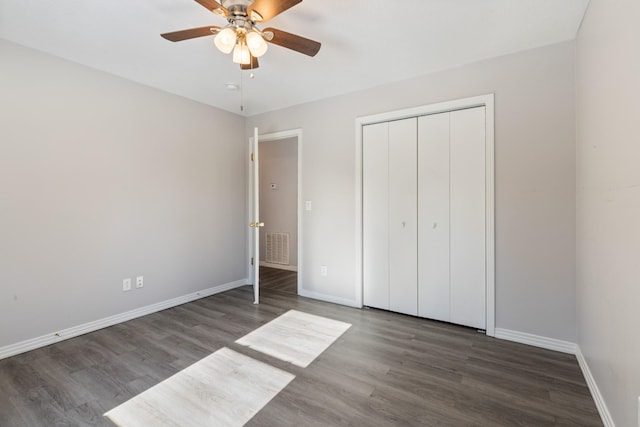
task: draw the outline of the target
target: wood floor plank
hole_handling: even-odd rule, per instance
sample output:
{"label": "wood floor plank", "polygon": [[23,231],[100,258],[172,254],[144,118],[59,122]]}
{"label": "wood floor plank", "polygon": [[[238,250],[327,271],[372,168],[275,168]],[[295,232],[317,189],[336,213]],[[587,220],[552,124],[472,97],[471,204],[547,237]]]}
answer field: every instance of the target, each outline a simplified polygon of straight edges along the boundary
{"label": "wood floor plank", "polygon": [[11,398],[12,402],[25,422],[30,427],[44,427],[62,425],[79,425],[71,418],[72,414],[63,410],[52,400],[43,387],[35,387],[20,396]]}
{"label": "wood floor plank", "polygon": [[[472,329],[374,309],[357,309],[311,300],[296,295],[297,273],[261,267],[261,305],[254,305],[251,287],[235,289],[0,361],[0,426],[24,427],[61,425],[78,426],[114,426],[101,415],[224,347],[295,375],[295,379],[248,422],[246,426],[351,426],[355,425],[396,426],[602,426],[601,422],[587,386],[574,356],[487,337]],[[305,369],[234,343],[240,338],[290,310],[296,310],[348,323],[353,325]]]}
{"label": "wood floor plank", "polygon": [[7,427],[29,427],[21,415],[13,401],[16,396],[12,394],[6,393],[7,389],[2,388],[2,398],[0,398],[0,426]]}

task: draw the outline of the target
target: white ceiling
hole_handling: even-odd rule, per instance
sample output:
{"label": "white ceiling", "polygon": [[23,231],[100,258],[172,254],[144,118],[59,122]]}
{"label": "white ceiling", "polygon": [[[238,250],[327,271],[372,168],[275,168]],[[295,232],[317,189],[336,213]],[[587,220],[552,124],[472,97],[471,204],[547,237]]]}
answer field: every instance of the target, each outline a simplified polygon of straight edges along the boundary
{"label": "white ceiling", "polygon": [[[251,115],[410,78],[488,58],[574,39],[589,0],[305,0],[261,27],[273,27],[319,41],[323,47],[313,59],[274,44],[261,59],[253,80],[244,72],[244,115]],[[213,46],[212,36],[172,43],[160,37],[160,33],[208,25],[223,25],[227,22],[192,0],[0,0],[0,37],[30,47],[135,81],[239,114],[240,92],[228,91],[226,83],[240,83],[241,74],[238,66]]]}

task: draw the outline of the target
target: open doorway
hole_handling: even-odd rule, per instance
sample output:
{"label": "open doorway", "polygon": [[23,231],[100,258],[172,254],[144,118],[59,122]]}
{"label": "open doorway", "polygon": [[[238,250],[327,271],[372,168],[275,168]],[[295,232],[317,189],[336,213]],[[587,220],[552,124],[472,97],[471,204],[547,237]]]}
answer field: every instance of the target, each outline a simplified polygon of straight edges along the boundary
{"label": "open doorway", "polygon": [[300,131],[294,131],[259,136],[259,202],[260,220],[265,224],[260,230],[259,245],[260,285],[261,289],[298,294],[298,278],[300,263],[300,243],[299,187]]}

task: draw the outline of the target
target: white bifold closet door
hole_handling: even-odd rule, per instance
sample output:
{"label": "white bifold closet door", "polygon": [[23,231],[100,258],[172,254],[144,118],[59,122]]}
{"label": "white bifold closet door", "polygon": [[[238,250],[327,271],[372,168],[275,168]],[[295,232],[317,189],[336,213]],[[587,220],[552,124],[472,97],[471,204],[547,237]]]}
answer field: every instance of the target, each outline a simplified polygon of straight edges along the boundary
{"label": "white bifold closet door", "polygon": [[450,216],[451,322],[479,328],[486,329],[486,256],[485,155],[485,106],[450,112]]}
{"label": "white bifold closet door", "polygon": [[418,230],[417,203],[417,118],[389,122],[389,280],[390,284],[389,301],[389,309],[396,312],[417,316],[417,274],[418,270],[417,247]]}
{"label": "white bifold closet door", "polygon": [[450,125],[450,113],[442,113],[419,117],[418,183],[419,241],[419,261],[418,296],[419,316],[447,322],[451,321],[450,314],[450,211],[449,207],[450,197],[449,133]]}
{"label": "white bifold closet door", "polygon": [[417,316],[417,158],[417,118],[363,126],[363,280],[365,284],[364,305],[384,309]]}
{"label": "white bifold closet door", "polygon": [[486,329],[486,277],[485,136],[485,106],[420,117],[418,137],[419,242],[418,304],[420,316],[483,329]]}
{"label": "white bifold closet door", "polygon": [[480,328],[486,330],[486,296],[485,115],[485,107],[472,108],[363,126],[363,305]]}
{"label": "white bifold closet door", "polygon": [[388,228],[389,214],[389,171],[388,152],[389,148],[388,133],[388,123],[379,123],[363,127],[363,225],[363,280],[365,287],[363,294],[363,304],[367,306],[389,310],[389,232]]}

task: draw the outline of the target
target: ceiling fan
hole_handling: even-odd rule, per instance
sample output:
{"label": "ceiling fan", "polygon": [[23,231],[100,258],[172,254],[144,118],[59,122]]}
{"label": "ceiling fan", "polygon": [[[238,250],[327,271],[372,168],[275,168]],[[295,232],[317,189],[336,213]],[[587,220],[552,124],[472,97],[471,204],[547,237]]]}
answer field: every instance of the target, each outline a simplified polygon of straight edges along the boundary
{"label": "ceiling fan", "polygon": [[293,34],[273,28],[259,29],[256,24],[268,21],[281,13],[302,2],[302,0],[220,0],[220,3],[213,0],[194,0],[214,13],[225,18],[228,22],[226,26],[208,26],[160,34],[163,38],[175,42],[199,37],[215,35],[214,42],[217,48],[224,53],[233,53],[233,62],[240,64],[241,69],[254,69],[259,67],[257,58],[263,55],[268,49],[267,42],[287,48],[312,57],[316,55],[321,47],[321,43]]}

